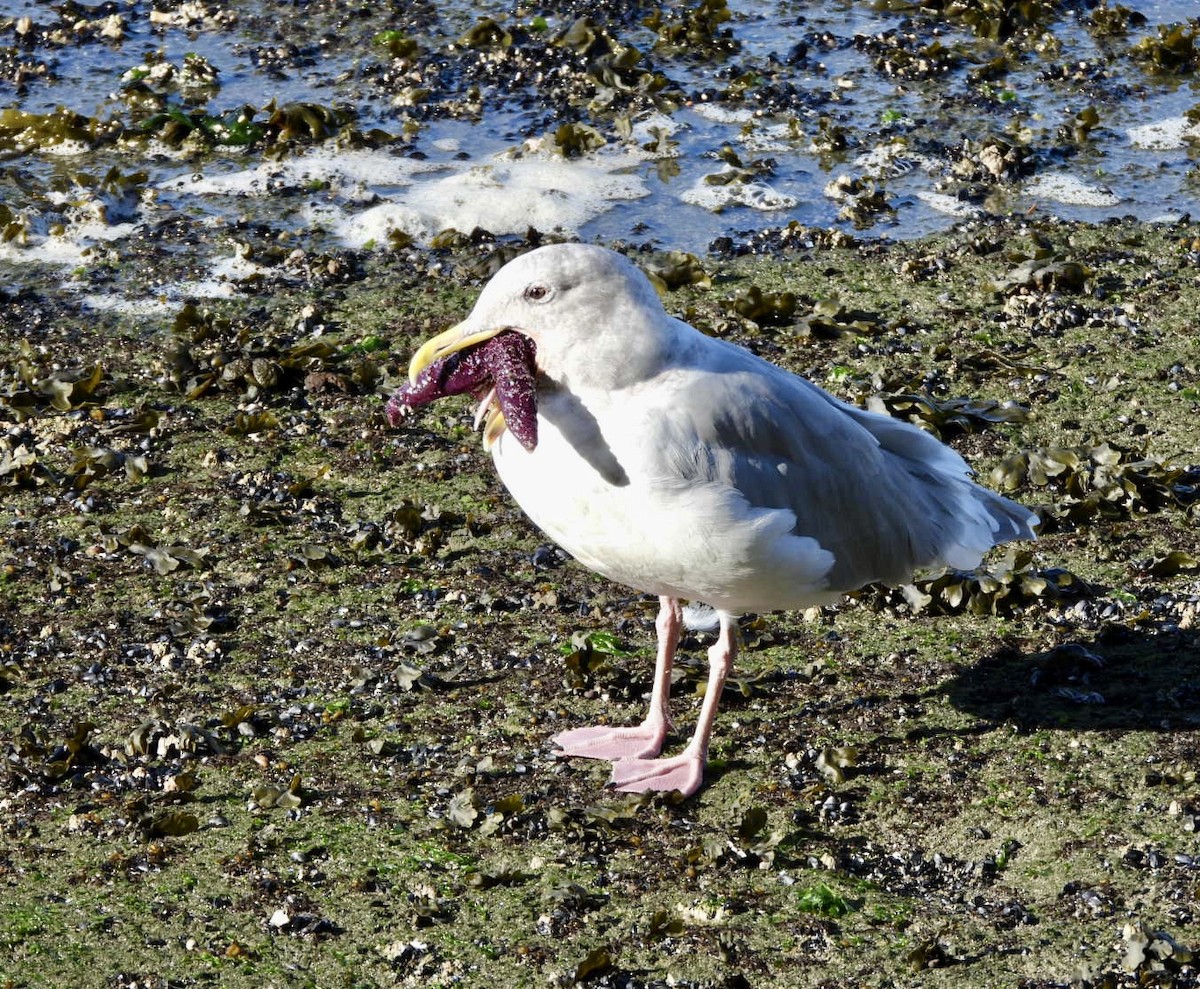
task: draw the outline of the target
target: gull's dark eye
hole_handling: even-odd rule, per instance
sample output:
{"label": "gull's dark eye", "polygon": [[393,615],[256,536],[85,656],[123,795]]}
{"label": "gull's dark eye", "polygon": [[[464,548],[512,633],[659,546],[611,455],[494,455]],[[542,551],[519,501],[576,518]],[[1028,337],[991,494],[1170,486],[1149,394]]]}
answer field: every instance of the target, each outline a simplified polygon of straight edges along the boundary
{"label": "gull's dark eye", "polygon": [[537,302],[547,299],[551,293],[549,287],[540,283],[535,283],[528,286],[525,290],[524,295],[527,300]]}

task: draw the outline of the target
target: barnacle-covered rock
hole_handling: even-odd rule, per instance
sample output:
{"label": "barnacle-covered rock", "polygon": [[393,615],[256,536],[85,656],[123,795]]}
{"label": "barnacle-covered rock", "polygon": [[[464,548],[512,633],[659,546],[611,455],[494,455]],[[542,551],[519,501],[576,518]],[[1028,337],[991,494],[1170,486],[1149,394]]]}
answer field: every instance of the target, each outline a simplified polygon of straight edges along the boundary
{"label": "barnacle-covered rock", "polygon": [[[314,393],[327,390],[373,392],[380,379],[380,371],[370,354],[379,347],[356,344],[340,347],[330,340],[303,336],[281,328],[252,326],[247,320],[233,320],[188,302],[177,312],[172,327],[172,342],[164,372],[173,385],[191,397],[199,397],[212,390],[237,392],[250,401],[261,400],[271,393],[301,388]],[[279,425],[271,410],[245,411],[239,411],[232,429],[244,435]]]}

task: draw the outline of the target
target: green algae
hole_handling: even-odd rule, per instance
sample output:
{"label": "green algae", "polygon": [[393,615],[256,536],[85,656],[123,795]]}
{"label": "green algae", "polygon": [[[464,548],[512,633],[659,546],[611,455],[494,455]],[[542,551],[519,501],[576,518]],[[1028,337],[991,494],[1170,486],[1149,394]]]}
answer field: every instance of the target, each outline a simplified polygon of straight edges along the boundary
{"label": "green algae", "polygon": [[[687,802],[604,793],[604,766],[551,760],[544,739],[566,725],[638,718],[649,679],[654,606],[553,556],[499,487],[459,404],[448,402],[388,432],[380,398],[418,342],[467,311],[493,245],[466,240],[429,269],[422,251],[382,252],[348,263],[349,281],[284,292],[264,281],[207,312],[182,306],[157,326],[91,312],[28,268],[0,315],[0,347],[8,357],[5,456],[35,456],[2,490],[7,541],[0,551],[0,733],[7,754],[0,780],[0,972],[14,986],[63,983],[378,985],[707,984],[1036,986],[1070,982],[1130,986],[1160,977],[1189,984],[1197,757],[1194,504],[1178,469],[1194,464],[1196,237],[1192,224],[1083,226],[1007,220],[917,242],[795,249],[772,259],[648,257],[670,285],[665,304],[850,398],[916,395],[890,385],[923,381],[925,409],[986,479],[995,467],[1018,497],[1050,505],[1055,524],[995,581],[1010,597],[1003,607],[924,607],[872,588],[832,609],[743,619],[746,654],[722,707],[708,787]],[[730,306],[754,286],[760,299],[836,300],[837,325],[862,321],[870,332],[807,333],[808,302],[757,323]],[[1078,282],[1003,278],[1046,244],[1090,274]],[[677,721],[688,724],[703,677],[704,636],[688,634],[680,661]],[[1120,512],[1071,512],[1104,463],[1131,485]],[[1071,484],[1051,482],[1047,449],[1076,450]],[[1059,569],[1079,577],[1077,595],[1045,593]],[[950,428],[953,412],[977,411],[971,431]],[[298,325],[295,314],[312,303],[322,316]],[[987,416],[1013,400],[1029,414]],[[351,373],[369,359],[378,376]]]}

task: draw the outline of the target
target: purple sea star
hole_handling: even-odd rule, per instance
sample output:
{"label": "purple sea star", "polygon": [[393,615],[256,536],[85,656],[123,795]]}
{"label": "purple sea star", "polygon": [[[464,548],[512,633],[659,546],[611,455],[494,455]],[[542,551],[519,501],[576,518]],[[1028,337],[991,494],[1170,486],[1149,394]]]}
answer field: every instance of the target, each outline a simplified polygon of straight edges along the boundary
{"label": "purple sea star", "polygon": [[408,410],[446,396],[469,393],[481,400],[480,417],[491,405],[498,405],[506,427],[527,450],[533,450],[537,443],[537,423],[535,346],[530,338],[512,330],[502,332],[478,344],[453,353],[425,367],[413,382],[406,383],[391,396],[385,410],[390,424],[396,427]]}

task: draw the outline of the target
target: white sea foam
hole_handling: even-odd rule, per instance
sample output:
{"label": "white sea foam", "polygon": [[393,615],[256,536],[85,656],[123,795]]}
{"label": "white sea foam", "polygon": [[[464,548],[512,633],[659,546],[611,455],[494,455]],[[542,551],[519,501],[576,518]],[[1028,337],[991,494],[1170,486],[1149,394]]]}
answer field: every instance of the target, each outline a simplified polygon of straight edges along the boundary
{"label": "white sea foam", "polygon": [[1193,123],[1183,116],[1179,116],[1129,128],[1126,132],[1131,144],[1135,147],[1153,150],[1171,150],[1183,147],[1189,138],[1200,138],[1200,125]]}
{"label": "white sea foam", "polygon": [[917,167],[925,172],[934,172],[938,170],[938,164],[932,159],[926,156],[910,152],[904,144],[886,143],[877,146],[857,156],[854,160],[854,165],[868,175],[878,178],[887,178],[906,173]]}
{"label": "white sea foam", "polygon": [[981,208],[971,203],[946,194],[924,190],[920,190],[915,193],[917,198],[931,208],[942,214],[958,217],[971,217],[980,215],[983,211]]}
{"label": "white sea foam", "polygon": [[719,124],[742,123],[754,119],[754,111],[748,108],[736,108],[725,105],[699,102],[688,105],[691,111],[708,120]]}
{"label": "white sea foam", "polygon": [[383,242],[392,232],[400,231],[425,244],[438,232],[450,228],[468,232],[478,227],[499,235],[523,233],[530,228],[576,233],[584,224],[612,207],[617,202],[640,198],[650,193],[641,177],[629,169],[640,159],[625,154],[597,154],[582,162],[540,152],[502,156],[438,178],[413,184],[384,201],[331,223],[334,233],[351,247]]}
{"label": "white sea foam", "polygon": [[1041,199],[1046,199],[1066,205],[1097,207],[1110,207],[1118,205],[1123,200],[1106,187],[1098,185],[1091,185],[1074,176],[1063,174],[1044,174],[1036,177],[1024,187],[1023,192],[1026,196]]}
{"label": "white sea foam", "polygon": [[35,218],[30,232],[25,242],[0,242],[0,260],[17,263],[41,262],[70,268],[83,265],[98,246],[131,236],[139,226],[135,222],[107,224],[101,221],[89,219],[68,223],[59,231],[46,233],[46,224],[39,218]]}
{"label": "white sea foam", "polygon": [[[399,230],[422,244],[447,227],[467,231],[479,228],[498,234],[524,233],[530,227],[572,233],[617,202],[649,195],[645,182],[632,169],[647,157],[640,149],[604,148],[584,160],[568,159],[552,152],[523,150],[498,155],[482,163],[456,162],[433,163],[378,151],[316,151],[297,158],[225,174],[180,176],[162,184],[164,190],[197,195],[260,195],[322,182],[321,202],[309,205],[309,216],[328,227],[350,247],[385,242],[389,234]],[[362,211],[353,208],[364,202],[372,204]]]}
{"label": "white sea foam", "polygon": [[252,168],[228,172],[192,173],[174,177],[160,184],[162,190],[193,195],[243,195],[260,196],[320,184],[326,188],[325,195],[348,201],[368,201],[377,195],[380,187],[409,186],[417,175],[441,170],[444,166],[379,150],[338,150],[323,147],[280,161],[264,162]]}
{"label": "white sea foam", "polygon": [[796,198],[777,191],[767,184],[759,182],[743,182],[709,183],[702,176],[691,188],[682,193],[680,197],[683,202],[717,212],[733,207],[742,206],[765,211],[776,211],[794,208],[799,203]]}
{"label": "white sea foam", "polygon": [[78,298],[87,308],[97,311],[107,311],[135,317],[164,317],[175,312],[178,307],[178,300],[173,297],[164,297],[133,299],[114,293],[85,293]]}

